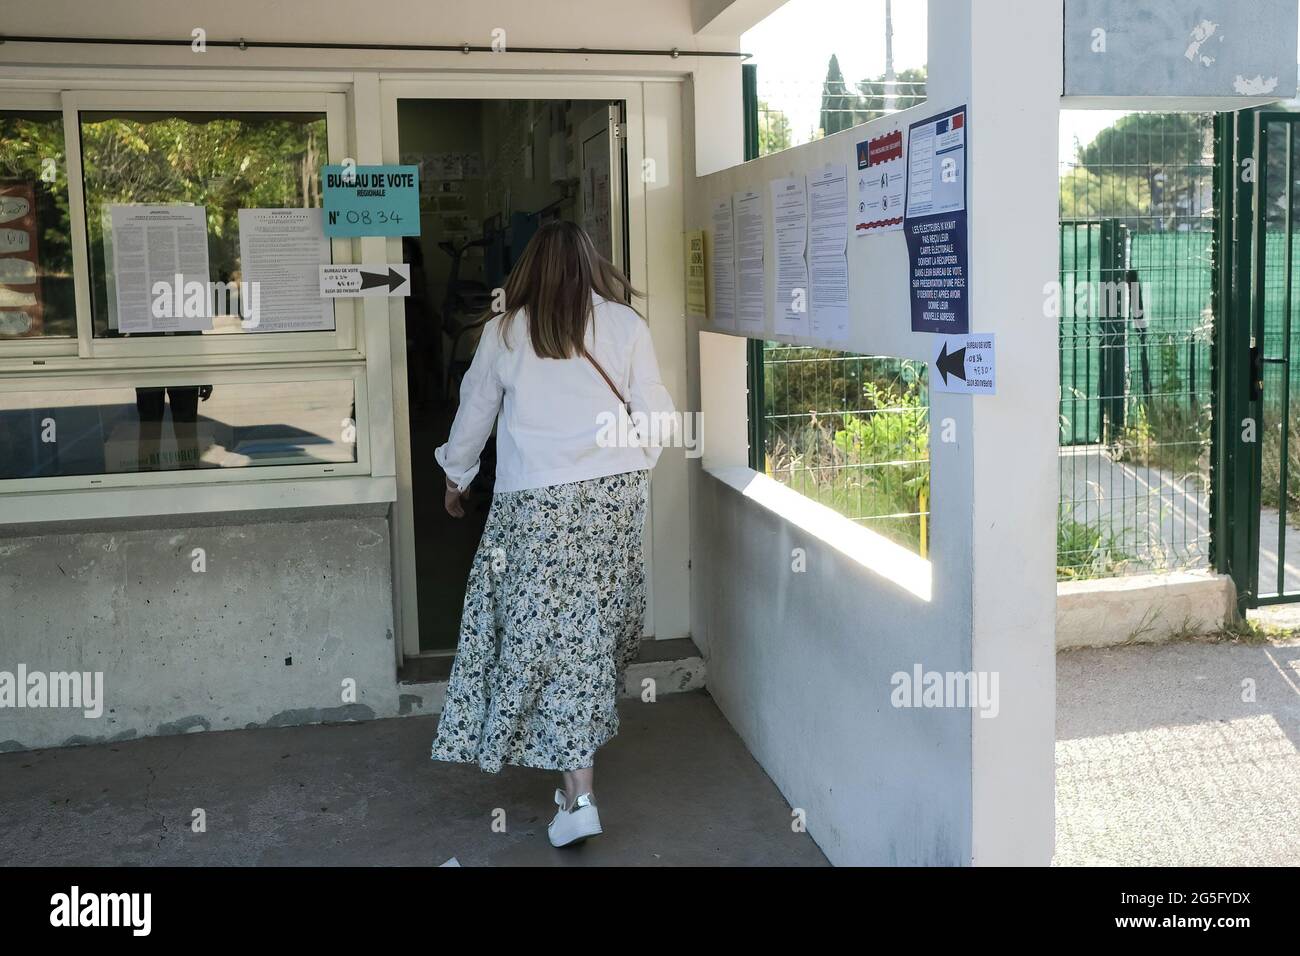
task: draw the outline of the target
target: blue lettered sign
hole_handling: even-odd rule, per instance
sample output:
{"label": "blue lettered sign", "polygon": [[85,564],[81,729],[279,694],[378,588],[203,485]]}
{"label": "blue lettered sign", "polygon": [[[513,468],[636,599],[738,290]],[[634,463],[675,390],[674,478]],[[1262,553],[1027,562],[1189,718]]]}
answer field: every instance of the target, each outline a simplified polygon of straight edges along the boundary
{"label": "blue lettered sign", "polygon": [[351,166],[331,165],[324,168],[323,177],[324,230],[326,235],[333,237],[389,236],[419,236],[420,225],[418,166],[400,165]]}
{"label": "blue lettered sign", "polygon": [[904,229],[909,254],[912,332],[963,334],[969,332],[968,265],[966,191],[967,167],[967,109],[963,106],[910,125],[906,163],[908,168]]}

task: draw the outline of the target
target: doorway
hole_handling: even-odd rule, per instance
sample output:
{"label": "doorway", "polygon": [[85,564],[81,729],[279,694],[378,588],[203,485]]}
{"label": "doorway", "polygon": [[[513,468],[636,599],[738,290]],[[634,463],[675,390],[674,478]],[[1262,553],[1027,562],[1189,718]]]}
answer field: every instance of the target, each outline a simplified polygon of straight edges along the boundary
{"label": "doorway", "polygon": [[420,236],[403,239],[403,260],[411,265],[413,291],[405,301],[405,316],[416,619],[420,654],[445,655],[455,651],[466,582],[490,506],[495,472],[495,439],[489,438],[463,519],[448,517],[443,506],[444,477],[432,454],[447,439],[458,404],[459,382],[469,367],[493,298],[538,227],[556,219],[582,223],[601,252],[624,269],[628,261],[625,151],[623,145],[624,103],[601,100],[397,98],[397,126],[400,161],[420,166],[421,200]]}

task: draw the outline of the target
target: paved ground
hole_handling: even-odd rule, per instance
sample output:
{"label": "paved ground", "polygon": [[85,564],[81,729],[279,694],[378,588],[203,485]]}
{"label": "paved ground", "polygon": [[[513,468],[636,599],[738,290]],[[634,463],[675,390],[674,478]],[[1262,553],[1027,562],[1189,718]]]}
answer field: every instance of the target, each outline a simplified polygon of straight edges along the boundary
{"label": "paved ground", "polygon": [[[706,694],[691,693],[663,696],[654,704],[621,702],[622,732],[601,754],[596,788],[606,834],[578,848],[558,852],[545,841],[557,775],[512,767],[493,777],[471,766],[436,764],[427,759],[435,718],[404,718],[339,725],[197,734],[0,756],[0,860],[7,865],[123,864],[130,865],[440,865],[453,856],[463,865],[827,865],[811,838],[790,831],[791,810]],[[192,833],[190,826],[194,808],[206,810],[207,833]],[[505,832],[493,832],[493,812],[504,810]]]}
{"label": "paved ground", "polygon": [[[1255,646],[1193,643],[1065,651],[1057,657],[1057,865],[1300,865],[1300,641]],[[1245,681],[1254,681],[1254,701],[1243,700]]]}

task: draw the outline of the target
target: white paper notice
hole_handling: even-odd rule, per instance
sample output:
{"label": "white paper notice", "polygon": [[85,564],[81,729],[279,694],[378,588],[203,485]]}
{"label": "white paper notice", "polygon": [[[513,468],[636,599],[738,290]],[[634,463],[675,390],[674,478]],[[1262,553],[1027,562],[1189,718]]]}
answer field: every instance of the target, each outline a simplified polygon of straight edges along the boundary
{"label": "white paper notice", "polygon": [[846,255],[848,216],[847,165],[829,164],[807,177],[811,218],[809,248],[810,312],[809,332],[812,337],[823,341],[840,342],[847,340],[849,319],[848,271]]}
{"label": "white paper notice", "polygon": [[776,283],[773,312],[775,333],[796,336],[806,336],[808,332],[808,270],[805,258],[808,224],[807,192],[803,177],[771,180],[776,253]]}
{"label": "white paper notice", "polygon": [[736,250],[736,314],[738,330],[744,332],[760,332],[764,330],[764,247],[765,241],[763,197],[759,191],[734,192],[732,200],[734,209]]}
{"label": "white paper notice", "polygon": [[244,313],[244,329],[256,332],[330,330],[335,329],[333,303],[321,297],[319,285],[320,265],[330,263],[330,243],[323,230],[322,211],[317,208],[273,208],[269,209],[240,209],[238,214],[242,279],[244,283],[257,283],[250,301],[256,306],[251,315],[247,303],[240,302]]}
{"label": "white paper notice", "polygon": [[[209,296],[209,271],[206,214],[204,206],[178,205],[110,205],[108,217],[112,234],[113,288],[117,328],[125,333],[211,330],[212,324]],[[161,281],[171,289],[166,297],[155,297],[154,286]],[[202,296],[190,295],[201,288]]]}
{"label": "white paper notice", "polygon": [[714,202],[711,210],[712,238],[711,274],[712,308],[711,313],[713,323],[723,328],[736,329],[735,300],[735,257],[734,224],[731,199]]}

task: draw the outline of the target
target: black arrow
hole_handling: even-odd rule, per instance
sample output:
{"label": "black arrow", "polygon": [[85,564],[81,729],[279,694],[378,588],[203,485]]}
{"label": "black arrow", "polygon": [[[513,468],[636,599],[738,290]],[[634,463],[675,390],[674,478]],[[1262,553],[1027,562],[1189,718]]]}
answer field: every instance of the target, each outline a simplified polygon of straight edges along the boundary
{"label": "black arrow", "polygon": [[950,374],[966,382],[964,363],[966,347],[964,346],[950,354],[947,351],[947,344],[945,340],[935,364],[943,377],[944,384],[948,385],[948,375]]}
{"label": "black arrow", "polygon": [[387,285],[390,293],[400,287],[407,279],[389,266],[388,275],[360,272],[362,290],[378,286]]}

